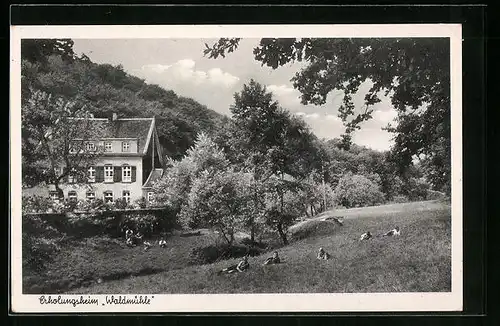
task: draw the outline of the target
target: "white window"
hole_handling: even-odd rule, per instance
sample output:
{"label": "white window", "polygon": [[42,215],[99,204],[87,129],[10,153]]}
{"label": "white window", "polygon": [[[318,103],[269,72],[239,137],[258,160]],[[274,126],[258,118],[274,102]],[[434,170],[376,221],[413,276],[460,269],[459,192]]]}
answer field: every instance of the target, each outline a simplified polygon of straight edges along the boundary
{"label": "white window", "polygon": [[57,191],[50,191],[49,194],[50,199],[53,200],[58,200],[58,195]]}
{"label": "white window", "polygon": [[122,166],[122,182],[131,182],[131,166]]}
{"label": "white window", "polygon": [[113,182],[113,166],[107,165],[105,166],[104,167],[104,182]]}
{"label": "white window", "polygon": [[153,201],[154,197],[154,192],[148,192],[147,195],[147,201],[151,203]]}
{"label": "white window", "polygon": [[104,192],[104,202],[107,203],[112,203],[113,201],[113,192],[111,191],[108,191]]}
{"label": "white window", "polygon": [[105,148],[105,152],[111,152],[112,150],[112,143],[110,142],[105,142],[104,146]]}
{"label": "white window", "polygon": [[76,191],[69,191],[68,194],[68,199],[71,201],[77,201],[77,195]]}
{"label": "white window", "polygon": [[87,143],[86,144],[86,150],[89,151],[95,151],[96,148],[94,143],[89,142]]}
{"label": "white window", "polygon": [[123,199],[128,203],[130,203],[130,191],[128,190],[124,190],[122,194],[123,195]]}
{"label": "white window", "polygon": [[130,148],[130,146],[129,142],[122,142],[122,151],[125,152],[129,152]]}
{"label": "white window", "polygon": [[86,194],[86,198],[88,201],[92,201],[95,200],[95,192],[87,192]]}
{"label": "white window", "polygon": [[95,182],[96,175],[96,171],[95,167],[91,166],[91,168],[90,166],[88,170],[89,176],[89,182]]}
{"label": "white window", "polygon": [[67,182],[69,183],[73,183],[77,182],[75,174],[76,174],[76,171],[73,167],[69,172],[67,176]]}

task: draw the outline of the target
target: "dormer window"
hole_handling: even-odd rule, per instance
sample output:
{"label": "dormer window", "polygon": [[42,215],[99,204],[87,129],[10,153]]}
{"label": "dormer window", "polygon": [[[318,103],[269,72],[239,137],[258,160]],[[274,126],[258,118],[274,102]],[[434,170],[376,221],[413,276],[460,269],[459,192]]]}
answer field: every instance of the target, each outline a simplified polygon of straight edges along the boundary
{"label": "dormer window", "polygon": [[112,143],[110,142],[105,142],[104,146],[105,152],[111,152],[112,150]]}
{"label": "dormer window", "polygon": [[122,142],[122,152],[129,152],[130,150],[130,143],[128,142]]}
{"label": "dormer window", "polygon": [[88,142],[90,143],[86,143],[86,150],[89,151],[95,151],[96,148],[94,143]]}

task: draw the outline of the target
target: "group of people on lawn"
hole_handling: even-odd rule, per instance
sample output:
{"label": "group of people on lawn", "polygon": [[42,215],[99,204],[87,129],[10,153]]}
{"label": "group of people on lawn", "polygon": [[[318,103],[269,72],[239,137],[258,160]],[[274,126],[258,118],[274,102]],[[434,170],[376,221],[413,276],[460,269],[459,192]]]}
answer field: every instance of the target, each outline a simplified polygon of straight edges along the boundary
{"label": "group of people on lawn", "polygon": [[[246,270],[250,267],[248,260],[248,255],[245,255],[241,261],[237,264],[232,265],[219,271],[219,274],[224,273],[244,272]],[[282,263],[276,250],[271,257],[267,258],[263,264],[263,265],[276,264]],[[322,248],[319,248],[316,258],[320,260],[329,260],[332,256]],[[400,229],[396,226],[395,228],[385,233],[380,235],[381,237],[400,236]],[[369,231],[362,234],[360,238],[360,241],[368,240],[372,238],[372,235]]]}
{"label": "group of people on lawn", "polygon": [[[249,256],[247,253],[243,258],[238,264],[234,264],[219,271],[219,274],[224,273],[230,274],[237,272],[243,272],[248,269],[250,265],[248,261]],[[129,246],[135,246],[139,244],[143,237],[143,235],[138,231],[135,235],[133,231],[127,228],[125,231],[126,243]],[[275,251],[272,256],[267,258],[262,265],[278,264],[282,262],[277,251]],[[320,260],[326,260],[330,259],[331,255],[324,250],[323,248],[319,248],[316,258]],[[380,235],[381,237],[398,236],[400,235],[400,229],[396,226],[395,228],[385,233]],[[369,230],[361,235],[359,240],[362,241],[374,238]],[[145,251],[149,250],[153,246],[149,241],[143,241]],[[160,239],[158,243],[160,247],[165,248],[166,246],[166,242],[164,239]]]}
{"label": "group of people on lawn", "polygon": [[[127,246],[132,247],[136,246],[140,244],[143,238],[143,236],[141,232],[134,233],[131,229],[127,228],[125,230],[125,237]],[[143,241],[145,251],[149,250],[153,245],[148,241]],[[163,238],[159,240],[159,246],[163,248],[167,247],[166,246],[166,242]]]}

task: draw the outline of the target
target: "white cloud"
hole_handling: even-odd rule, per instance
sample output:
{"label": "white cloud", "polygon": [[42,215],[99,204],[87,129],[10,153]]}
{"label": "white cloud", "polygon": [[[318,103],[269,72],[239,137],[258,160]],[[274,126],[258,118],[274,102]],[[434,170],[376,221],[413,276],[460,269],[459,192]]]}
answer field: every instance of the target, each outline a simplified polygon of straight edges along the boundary
{"label": "white cloud", "polygon": [[300,99],[300,95],[301,95],[299,91],[293,88],[283,84],[279,85],[271,84],[266,86],[267,90],[268,91],[272,92],[276,100],[283,106],[288,108],[296,106],[301,106]]}
{"label": "white cloud", "polygon": [[379,110],[374,111],[372,115],[374,119],[383,123],[388,123],[392,121],[397,116],[397,112],[393,109],[389,109],[391,110],[387,110],[383,111]]}
{"label": "white cloud", "polygon": [[141,67],[141,70],[144,71],[152,71],[157,73],[161,73],[165,71],[171,67],[171,65],[153,64],[149,64]]}
{"label": "white cloud", "polygon": [[296,92],[297,91],[293,88],[289,87],[285,85],[268,85],[267,88],[267,90],[271,92],[275,95],[278,96],[287,96]]}
{"label": "white cloud", "polygon": [[340,122],[342,120],[336,115],[327,114],[326,117],[327,120],[336,121]]}
{"label": "white cloud", "polygon": [[237,83],[239,80],[239,78],[221,70],[220,68],[213,68],[208,71],[208,80],[216,84],[222,84],[226,86],[226,87],[230,87]]}
{"label": "white cloud", "polygon": [[185,83],[191,83],[195,85],[207,84],[229,88],[235,85],[239,80],[239,78],[221,70],[220,68],[213,68],[207,71],[195,70],[196,62],[191,59],[182,59],[170,65],[154,64],[143,65],[140,70],[141,75],[149,82],[172,85],[172,84]]}
{"label": "white cloud", "polygon": [[310,114],[303,112],[295,112],[294,114],[298,116],[303,117],[305,119],[318,119],[320,116],[320,114],[316,112],[310,113]]}

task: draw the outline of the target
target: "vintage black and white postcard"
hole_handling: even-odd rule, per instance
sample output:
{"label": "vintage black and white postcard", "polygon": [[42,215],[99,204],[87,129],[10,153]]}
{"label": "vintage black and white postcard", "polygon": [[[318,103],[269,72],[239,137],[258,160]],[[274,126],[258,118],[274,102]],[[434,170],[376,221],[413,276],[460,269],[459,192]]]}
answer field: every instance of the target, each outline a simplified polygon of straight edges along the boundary
{"label": "vintage black and white postcard", "polygon": [[449,24],[411,25],[377,25],[11,26],[11,265],[12,311],[17,312],[292,312],[461,311],[462,307],[462,171],[461,26]]}

